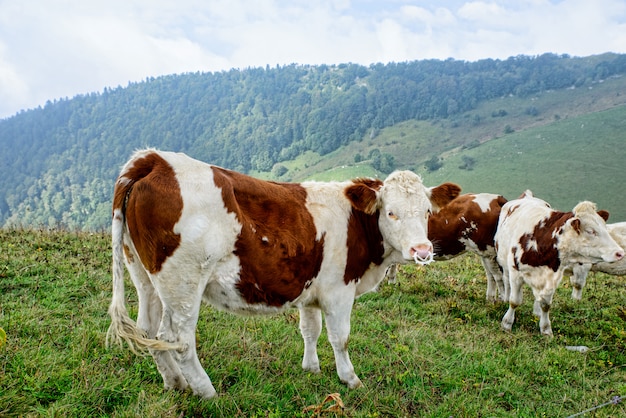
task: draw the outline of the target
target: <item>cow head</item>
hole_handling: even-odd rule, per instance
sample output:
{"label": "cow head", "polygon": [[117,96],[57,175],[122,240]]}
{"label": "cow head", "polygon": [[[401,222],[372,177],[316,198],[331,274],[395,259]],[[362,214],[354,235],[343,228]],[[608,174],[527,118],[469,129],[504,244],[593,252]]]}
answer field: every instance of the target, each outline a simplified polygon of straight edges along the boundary
{"label": "cow head", "polygon": [[355,208],[369,214],[379,212],[378,225],[387,250],[393,249],[401,253],[404,260],[421,259],[427,259],[433,255],[433,246],[428,237],[427,232],[429,215],[438,210],[459,195],[461,189],[457,184],[445,183],[439,186],[428,188],[424,186],[419,175],[409,171],[395,171],[388,176],[383,183],[379,181],[375,183],[359,182],[350,187],[346,193]]}
{"label": "cow head", "polygon": [[609,234],[605,221],[608,216],[608,212],[604,211],[597,211],[594,203],[585,201],[580,203],[574,208],[572,212],[574,216],[568,220],[564,233],[576,237],[572,240],[564,239],[564,243],[575,243],[575,247],[568,249],[573,253],[578,253],[577,262],[597,263],[601,261],[608,262],[612,262],[617,261],[624,257],[624,251]]}

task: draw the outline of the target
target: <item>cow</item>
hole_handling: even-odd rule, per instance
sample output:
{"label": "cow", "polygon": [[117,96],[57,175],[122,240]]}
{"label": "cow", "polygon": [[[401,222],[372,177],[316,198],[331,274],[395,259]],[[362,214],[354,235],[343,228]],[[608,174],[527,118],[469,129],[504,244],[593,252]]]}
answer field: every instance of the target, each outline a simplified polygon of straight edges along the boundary
{"label": "cow", "polygon": [[[195,334],[201,302],[205,301],[218,309],[244,315],[277,313],[296,306],[300,314],[299,327],[304,341],[303,370],[320,373],[317,346],[324,312],[328,337],[333,348],[338,378],[350,388],[362,386],[348,355],[347,345],[350,329],[350,315],[355,298],[376,288],[389,264],[423,260],[432,256],[433,247],[427,236],[427,220],[431,211],[437,211],[460,193],[460,187],[452,183],[426,188],[417,174],[409,171],[394,171],[385,180],[360,178],[343,182],[280,183],[262,180],[193,159],[183,154],[148,149],[137,151],[123,167],[114,187],[112,229],[113,287],[107,345],[126,342],[133,351],[148,351],[153,357],[167,389],[191,390],[200,397],[213,398],[218,394],[197,357]],[[124,301],[124,263],[137,290],[139,304],[136,324],[129,316]]]}
{"label": "cow", "polygon": [[[504,289],[502,285],[501,270],[496,260],[496,253],[494,243],[494,238],[501,208],[507,201],[502,195],[489,193],[468,193],[457,197],[438,212],[431,215],[428,222],[428,236],[434,247],[434,260],[448,260],[466,252],[474,253],[479,256],[487,277],[487,285],[486,298],[490,301],[495,301],[497,296],[504,302]],[[398,265],[392,265],[387,273],[389,280],[393,282]]]}
{"label": "cow", "polygon": [[[570,279],[572,287],[572,293],[571,297],[576,300],[582,299],[582,291],[586,283],[586,279],[589,271],[601,272],[613,275],[626,275],[626,257],[618,261],[610,263],[604,262],[600,262],[595,264],[585,263],[580,263],[573,266]],[[607,224],[607,228],[611,236],[621,247],[626,249],[626,222],[619,222],[617,223]]]}
{"label": "cow", "polygon": [[515,318],[515,309],[522,304],[522,287],[525,282],[531,287],[534,297],[534,314],[540,317],[539,325],[542,335],[553,336],[549,315],[549,311],[555,290],[561,282],[565,270],[578,263],[614,262],[624,258],[624,250],[609,235],[605,222],[609,214],[605,211],[597,212],[596,205],[588,201],[581,202],[575,206],[572,212],[562,212],[555,210],[545,201],[535,197],[528,189],[520,198],[507,202],[502,208],[495,237],[495,241],[498,263],[502,266],[505,296],[509,302],[509,307],[502,320],[501,325],[504,330],[510,332]]}

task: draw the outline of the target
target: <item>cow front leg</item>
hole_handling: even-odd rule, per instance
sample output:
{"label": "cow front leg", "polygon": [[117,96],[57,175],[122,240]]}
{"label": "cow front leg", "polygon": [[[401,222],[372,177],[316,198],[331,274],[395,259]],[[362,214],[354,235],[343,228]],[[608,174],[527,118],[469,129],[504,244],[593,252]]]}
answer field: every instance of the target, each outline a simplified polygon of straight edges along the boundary
{"label": "cow front leg", "polygon": [[570,282],[572,286],[572,292],[571,297],[576,300],[581,300],[582,296],[582,291],[586,283],[586,279],[589,272],[591,268],[591,264],[578,264],[573,267],[573,272],[570,278]]}
{"label": "cow front leg", "polygon": [[507,274],[509,283],[508,289],[509,293],[509,307],[502,320],[501,325],[503,330],[510,332],[515,319],[515,314],[516,308],[522,304],[523,298],[522,287],[524,283],[522,277],[516,274],[511,274]]}
{"label": "cow front leg", "polygon": [[320,309],[315,307],[299,307],[300,317],[300,329],[304,344],[304,353],[302,363],[302,367],[305,371],[309,371],[315,373],[320,373],[320,367],[316,348],[319,337],[321,333],[322,325],[322,314]]}
{"label": "cow front leg", "polygon": [[349,302],[343,301],[337,303],[332,309],[326,310],[326,324],[329,341],[333,348],[338,376],[342,382],[352,389],[362,386],[362,382],[355,373],[354,368],[350,360],[347,348],[350,330],[350,319],[353,297]]}
{"label": "cow front leg", "polygon": [[533,311],[535,315],[539,317],[539,325],[541,333],[546,336],[552,337],[553,333],[551,327],[551,322],[549,317],[549,313],[555,289],[553,288],[551,289],[546,289],[542,292],[537,291],[535,294],[535,299]]}

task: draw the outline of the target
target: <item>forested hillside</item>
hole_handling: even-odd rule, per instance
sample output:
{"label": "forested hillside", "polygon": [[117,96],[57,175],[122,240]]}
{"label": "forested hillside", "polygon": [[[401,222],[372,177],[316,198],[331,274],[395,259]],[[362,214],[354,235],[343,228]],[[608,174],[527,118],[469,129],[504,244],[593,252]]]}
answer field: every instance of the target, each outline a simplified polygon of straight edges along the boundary
{"label": "forested hillside", "polygon": [[[536,57],[518,56],[503,60],[488,59],[475,62],[430,60],[373,65],[303,66],[298,65],[165,76],[95,93],[49,102],[42,108],[24,111],[0,122],[0,225],[60,226],[72,229],[99,229],[108,227],[112,186],[119,169],[135,149],[147,146],[185,152],[196,158],[240,171],[279,176],[281,164],[311,151],[324,156],[350,143],[375,139],[381,130],[406,121],[449,121],[491,99],[506,97],[527,97],[545,91],[588,86],[610,77],[626,74],[626,55],[610,54],[588,57],[574,57],[546,54]],[[361,156],[382,173],[394,169],[400,159],[389,154]]]}

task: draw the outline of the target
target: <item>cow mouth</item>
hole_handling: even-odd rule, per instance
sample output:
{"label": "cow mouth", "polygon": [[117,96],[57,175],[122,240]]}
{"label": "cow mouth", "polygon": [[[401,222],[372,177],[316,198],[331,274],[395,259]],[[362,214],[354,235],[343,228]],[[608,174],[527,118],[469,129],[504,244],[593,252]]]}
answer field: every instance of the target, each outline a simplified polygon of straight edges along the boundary
{"label": "cow mouth", "polygon": [[432,252],[428,252],[427,256],[422,256],[416,252],[415,252],[413,256],[413,258],[416,264],[423,265],[427,265],[435,261],[434,259],[434,255]]}

